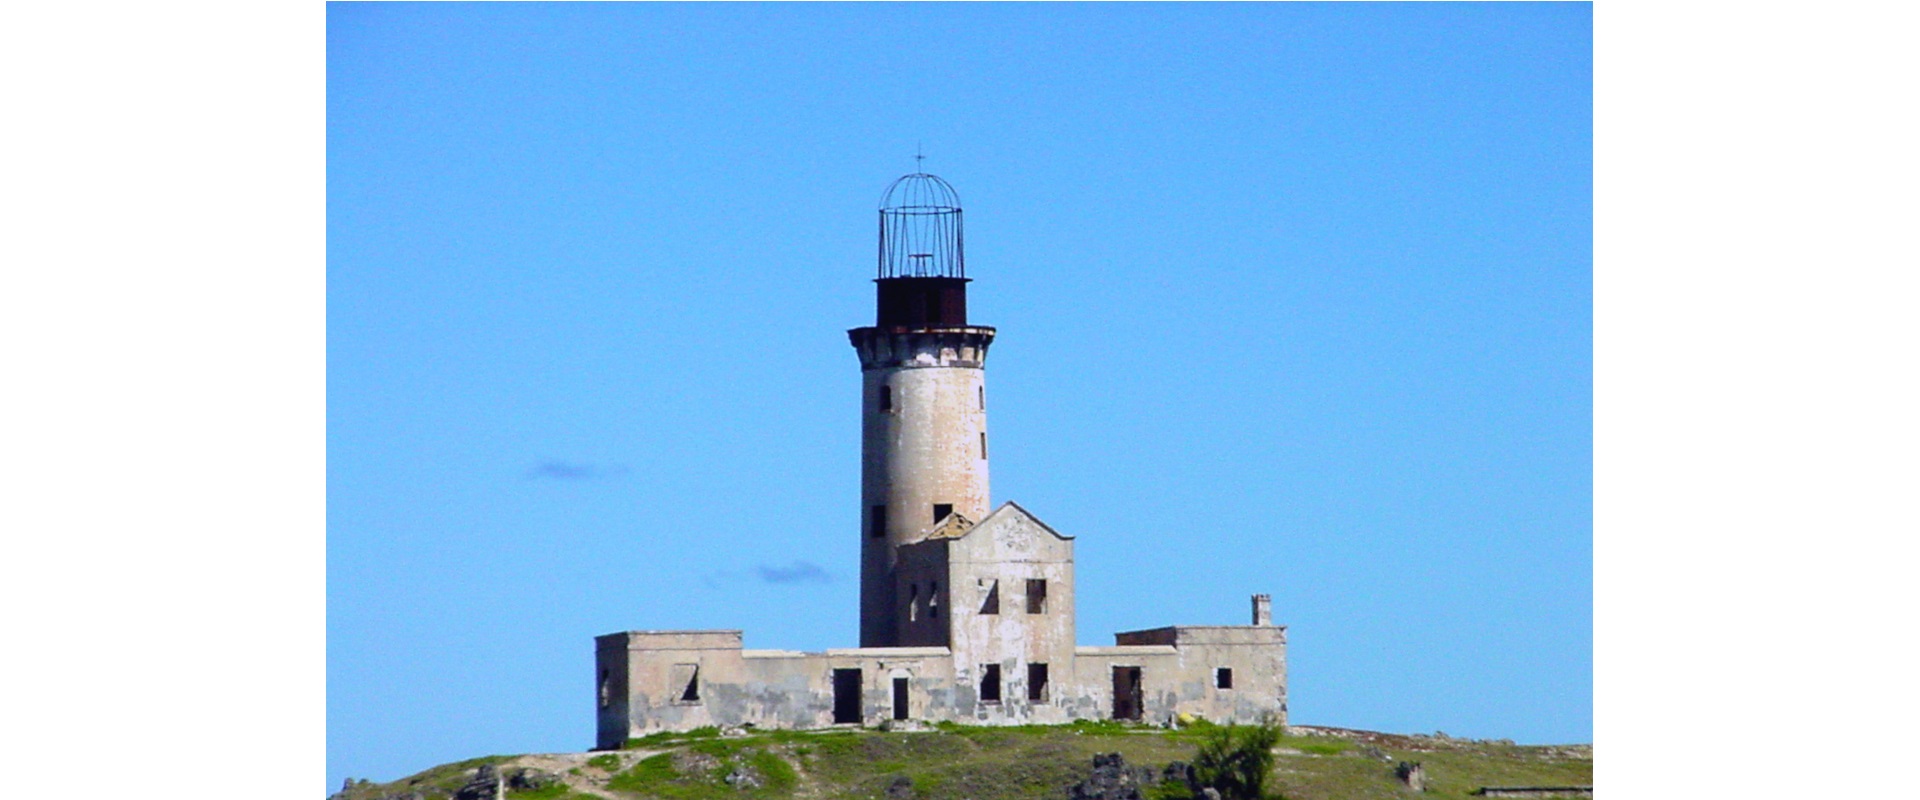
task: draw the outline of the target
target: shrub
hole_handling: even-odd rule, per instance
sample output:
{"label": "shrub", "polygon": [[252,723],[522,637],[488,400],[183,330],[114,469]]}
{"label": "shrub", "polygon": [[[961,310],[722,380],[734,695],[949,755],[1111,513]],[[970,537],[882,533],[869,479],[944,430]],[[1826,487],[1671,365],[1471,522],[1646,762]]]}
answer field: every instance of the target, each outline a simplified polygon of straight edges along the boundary
{"label": "shrub", "polygon": [[1224,800],[1261,800],[1265,781],[1272,769],[1274,759],[1272,749],[1280,740],[1282,729],[1278,725],[1267,723],[1258,725],[1232,725],[1209,729],[1202,738],[1193,764],[1199,784],[1216,789]]}

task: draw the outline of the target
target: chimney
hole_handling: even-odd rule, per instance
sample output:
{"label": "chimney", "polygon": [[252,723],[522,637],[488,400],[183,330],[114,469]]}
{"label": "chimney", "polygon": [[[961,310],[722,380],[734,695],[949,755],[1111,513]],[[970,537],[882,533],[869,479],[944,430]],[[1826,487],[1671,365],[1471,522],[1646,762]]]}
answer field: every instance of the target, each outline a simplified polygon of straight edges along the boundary
{"label": "chimney", "polygon": [[1252,625],[1257,626],[1272,626],[1271,603],[1271,598],[1269,594],[1254,594],[1252,598]]}

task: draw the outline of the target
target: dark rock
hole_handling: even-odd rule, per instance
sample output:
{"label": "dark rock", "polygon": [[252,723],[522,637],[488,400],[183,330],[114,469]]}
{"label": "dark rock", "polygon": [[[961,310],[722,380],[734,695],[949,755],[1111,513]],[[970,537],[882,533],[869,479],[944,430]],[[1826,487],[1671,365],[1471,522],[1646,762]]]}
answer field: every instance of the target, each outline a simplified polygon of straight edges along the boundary
{"label": "dark rock", "polygon": [[547,788],[559,783],[562,779],[556,774],[526,767],[514,769],[507,779],[507,785],[509,789],[520,791],[533,791]]}
{"label": "dark rock", "polygon": [[[1096,754],[1093,759],[1093,770],[1089,778],[1069,788],[1068,794],[1069,800],[1143,800],[1140,788],[1142,770],[1129,768],[1120,753]],[[1151,780],[1151,769],[1144,770],[1147,780]]]}
{"label": "dark rock", "polygon": [[1424,792],[1426,788],[1426,774],[1421,762],[1400,762],[1396,767],[1395,776],[1409,788],[1417,792]]}
{"label": "dark rock", "polygon": [[1184,761],[1172,761],[1161,772],[1161,781],[1169,781],[1183,784],[1197,791],[1198,783],[1193,766]]}
{"label": "dark rock", "polygon": [[755,771],[745,765],[734,765],[723,778],[724,782],[737,790],[748,791],[762,787],[764,783],[763,778]]}
{"label": "dark rock", "polygon": [[484,765],[478,768],[474,777],[454,794],[454,800],[505,800],[505,780],[499,771],[492,765]]}
{"label": "dark rock", "polygon": [[907,800],[913,797],[913,783],[910,777],[903,775],[895,775],[886,789],[886,796],[891,800]]}

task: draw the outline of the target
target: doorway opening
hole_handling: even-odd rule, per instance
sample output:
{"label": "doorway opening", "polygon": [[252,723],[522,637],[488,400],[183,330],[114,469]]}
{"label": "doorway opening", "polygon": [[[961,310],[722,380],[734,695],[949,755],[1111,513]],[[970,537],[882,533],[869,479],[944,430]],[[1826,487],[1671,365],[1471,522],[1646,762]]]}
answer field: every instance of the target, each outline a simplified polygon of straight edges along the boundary
{"label": "doorway opening", "polygon": [[1113,699],[1113,719],[1139,721],[1143,716],[1142,667],[1112,667]]}
{"label": "doorway opening", "polygon": [[908,720],[908,703],[909,679],[902,677],[892,678],[892,720]]}
{"label": "doorway opening", "polygon": [[833,670],[833,682],[834,702],[833,721],[837,724],[857,724],[862,722],[861,701],[862,672],[859,668]]}

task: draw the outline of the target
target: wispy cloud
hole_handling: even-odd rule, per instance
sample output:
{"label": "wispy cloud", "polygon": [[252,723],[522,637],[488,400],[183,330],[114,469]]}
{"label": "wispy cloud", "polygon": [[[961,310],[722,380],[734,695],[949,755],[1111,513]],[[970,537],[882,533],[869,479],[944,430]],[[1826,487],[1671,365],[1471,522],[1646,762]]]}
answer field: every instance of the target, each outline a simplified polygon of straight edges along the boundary
{"label": "wispy cloud", "polygon": [[548,460],[540,463],[526,473],[529,479],[588,480],[621,475],[627,472],[626,468],[618,465],[606,466],[587,464],[578,464],[555,460]]}
{"label": "wispy cloud", "polygon": [[817,565],[803,561],[796,561],[785,567],[776,567],[762,564],[756,567],[759,578],[764,582],[776,584],[789,584],[810,582],[827,583],[832,582],[832,576]]}

